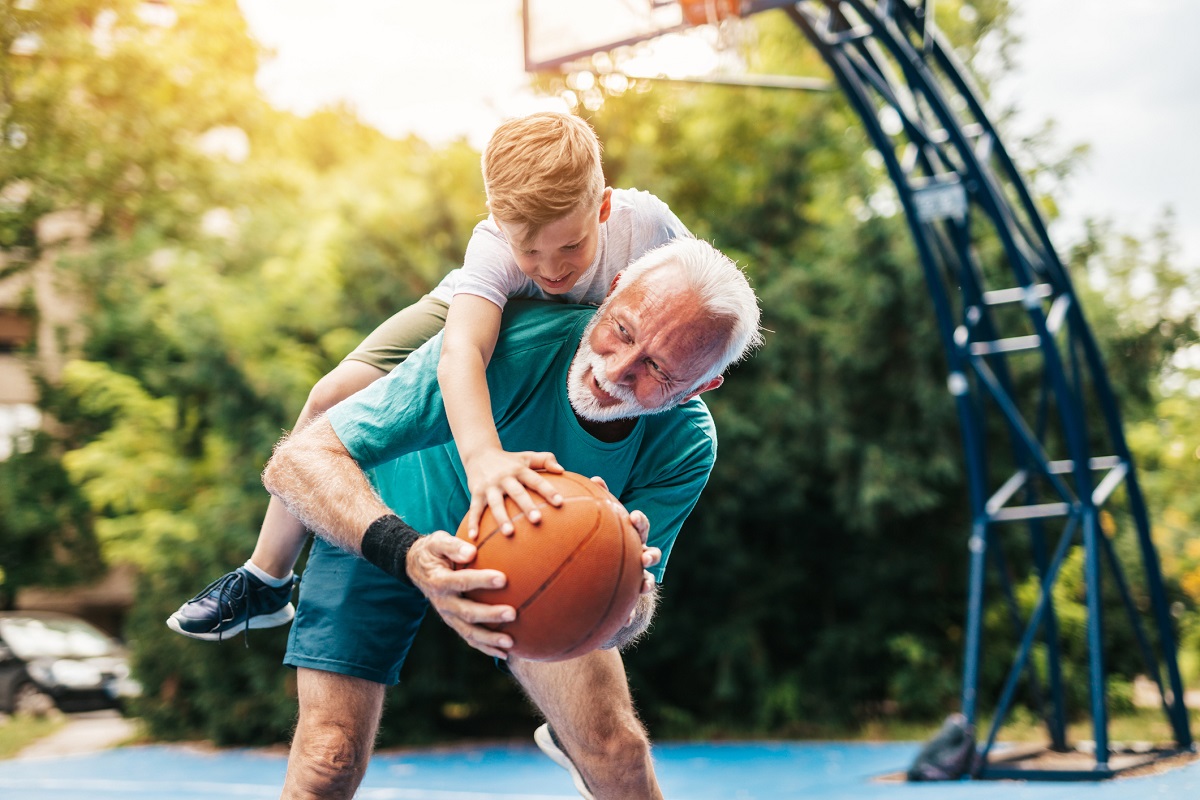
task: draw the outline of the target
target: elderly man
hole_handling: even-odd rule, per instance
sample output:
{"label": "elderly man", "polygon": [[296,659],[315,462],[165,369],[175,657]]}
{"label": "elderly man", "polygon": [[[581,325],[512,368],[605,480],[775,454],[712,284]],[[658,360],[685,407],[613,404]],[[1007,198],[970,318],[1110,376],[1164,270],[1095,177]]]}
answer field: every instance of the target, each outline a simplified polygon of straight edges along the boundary
{"label": "elderly man", "polygon": [[[581,794],[601,798],[660,797],[646,734],[632,707],[619,648],[645,630],[653,613],[656,589],[675,537],[708,478],[717,449],[712,420],[698,395],[721,385],[723,371],[760,342],[758,300],[735,264],[703,241],[681,238],[650,252],[621,273],[601,309],[540,303],[511,305],[487,373],[498,432],[507,451],[527,451],[532,465],[554,453],[566,469],[600,477],[628,509],[643,540],[647,579],[634,616],[609,647],[566,662],[538,663],[509,657],[508,668],[547,720],[535,737],[552,758],[570,771]],[[297,668],[300,712],[283,793],[285,797],[351,797],[365,772],[382,709],[385,686],[398,682],[399,671],[428,604],[469,644],[484,653],[505,659],[512,638],[484,625],[514,619],[513,607],[472,603],[461,594],[473,588],[503,586],[504,575],[492,570],[454,569],[472,560],[475,547],[448,534],[468,510],[470,497],[442,406],[436,375],[440,335],[389,375],[281,443],[263,475],[267,488],[319,535],[308,563],[285,662]]]}

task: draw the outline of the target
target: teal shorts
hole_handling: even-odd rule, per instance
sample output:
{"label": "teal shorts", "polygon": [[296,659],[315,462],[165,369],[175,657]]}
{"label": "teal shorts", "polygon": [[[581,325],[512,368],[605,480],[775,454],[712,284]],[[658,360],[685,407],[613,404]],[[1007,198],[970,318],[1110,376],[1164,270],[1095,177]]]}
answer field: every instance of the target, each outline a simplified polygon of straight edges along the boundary
{"label": "teal shorts", "polygon": [[300,585],[298,608],[290,631],[284,664],[296,668],[309,668],[356,677],[386,685],[398,684],[400,671],[427,609],[428,601],[418,590],[399,581],[368,562],[334,547],[316,537]]}

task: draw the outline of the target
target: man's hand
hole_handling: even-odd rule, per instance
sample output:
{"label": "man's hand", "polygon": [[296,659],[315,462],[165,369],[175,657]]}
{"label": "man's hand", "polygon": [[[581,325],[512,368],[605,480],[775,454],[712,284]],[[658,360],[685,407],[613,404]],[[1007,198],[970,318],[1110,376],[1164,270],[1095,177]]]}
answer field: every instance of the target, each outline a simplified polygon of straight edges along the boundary
{"label": "man's hand", "polygon": [[484,588],[502,588],[506,582],[506,575],[496,570],[455,569],[455,564],[468,564],[475,556],[476,550],[474,546],[443,531],[439,531],[423,537],[413,544],[406,557],[407,573],[415,585],[428,599],[441,618],[470,646],[490,656],[506,659],[513,642],[510,635],[487,628],[484,624],[497,624],[514,620],[516,613],[512,606],[479,603],[462,596],[463,592]]}
{"label": "man's hand", "polygon": [[558,473],[565,471],[551,452],[524,451],[512,453],[497,449],[489,449],[463,462],[471,495],[471,503],[468,513],[468,537],[473,540],[477,537],[480,520],[485,506],[490,509],[503,534],[511,535],[514,530],[504,500],[506,495],[511,497],[528,519],[536,525],[542,517],[528,490],[541,494],[552,506],[559,507],[563,501],[559,491],[536,470]]}

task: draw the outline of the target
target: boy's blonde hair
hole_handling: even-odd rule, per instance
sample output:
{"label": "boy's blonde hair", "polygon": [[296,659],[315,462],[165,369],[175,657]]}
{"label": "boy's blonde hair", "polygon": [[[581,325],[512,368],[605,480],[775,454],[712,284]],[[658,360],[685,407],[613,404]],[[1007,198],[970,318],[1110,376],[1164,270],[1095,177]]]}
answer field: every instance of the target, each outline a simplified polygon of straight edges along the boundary
{"label": "boy's blonde hair", "polygon": [[504,122],[497,128],[485,148],[482,158],[482,169],[489,211],[498,222],[523,226],[523,245],[532,241],[544,226],[582,208],[599,208],[605,186],[601,163],[601,145],[592,127],[579,117],[565,113],[543,112]]}

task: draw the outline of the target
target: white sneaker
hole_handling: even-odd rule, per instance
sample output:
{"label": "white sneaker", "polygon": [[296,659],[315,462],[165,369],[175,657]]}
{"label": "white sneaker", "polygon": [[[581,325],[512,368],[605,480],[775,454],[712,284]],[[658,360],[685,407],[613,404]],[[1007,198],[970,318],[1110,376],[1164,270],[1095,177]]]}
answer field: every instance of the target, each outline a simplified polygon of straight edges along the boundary
{"label": "white sneaker", "polygon": [[538,747],[557,764],[568,771],[572,778],[576,789],[585,800],[595,800],[581,774],[563,749],[553,733],[548,723],[544,723],[536,729],[533,738]]}

